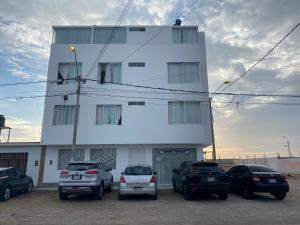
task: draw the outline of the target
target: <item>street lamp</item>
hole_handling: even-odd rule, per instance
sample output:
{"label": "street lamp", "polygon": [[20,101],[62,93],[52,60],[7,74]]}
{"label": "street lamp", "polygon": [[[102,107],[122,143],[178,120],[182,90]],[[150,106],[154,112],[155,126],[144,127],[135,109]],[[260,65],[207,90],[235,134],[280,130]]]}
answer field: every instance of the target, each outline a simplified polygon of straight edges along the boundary
{"label": "street lamp", "polygon": [[81,78],[78,73],[78,65],[77,60],[76,49],[74,45],[70,45],[69,48],[70,51],[74,53],[75,62],[76,66],[76,80],[77,84],[76,99],[75,111],[74,120],[73,134],[72,143],[71,156],[71,160],[76,160],[76,147],[77,131],[78,123],[79,107],[80,89],[81,82]]}
{"label": "street lamp", "polygon": [[287,147],[289,152],[289,156],[291,159],[292,156],[291,155],[290,144],[288,138],[285,136],[282,137],[287,140],[287,145],[284,146]]}
{"label": "street lamp", "polygon": [[231,81],[226,81],[224,82],[213,92],[212,93],[210,97],[209,96],[210,112],[210,116],[211,126],[212,138],[213,152],[212,157],[213,155],[213,160],[216,161],[216,151],[215,144],[214,129],[213,122],[212,105],[212,98],[215,93],[224,85],[232,84],[231,83]]}

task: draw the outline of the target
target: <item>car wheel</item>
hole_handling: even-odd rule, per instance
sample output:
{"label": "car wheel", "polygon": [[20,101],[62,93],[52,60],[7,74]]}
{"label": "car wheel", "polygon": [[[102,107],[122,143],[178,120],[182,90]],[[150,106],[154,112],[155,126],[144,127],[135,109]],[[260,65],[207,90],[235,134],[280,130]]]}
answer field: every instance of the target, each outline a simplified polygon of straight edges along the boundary
{"label": "car wheel", "polygon": [[192,200],[192,192],[189,190],[188,185],[184,185],[183,187],[183,191],[184,199],[187,200]]}
{"label": "car wheel", "polygon": [[118,200],[124,200],[125,197],[123,196],[119,193],[118,196]]}
{"label": "car wheel", "polygon": [[219,193],[218,195],[220,200],[226,200],[228,197],[228,193],[224,192],[225,193]]}
{"label": "car wheel", "polygon": [[108,189],[108,192],[112,192],[113,190],[113,178],[110,183],[110,185]]}
{"label": "car wheel", "polygon": [[176,187],[174,179],[172,182],[173,192],[178,192],[177,188]]}
{"label": "car wheel", "polygon": [[278,200],[282,200],[286,197],[286,193],[277,193],[272,195],[274,195],[274,197]]}
{"label": "car wheel", "polygon": [[156,194],[151,196],[152,201],[153,200],[157,200],[157,192]]}
{"label": "car wheel", "polygon": [[5,188],[1,194],[0,199],[2,201],[7,201],[11,196],[11,189],[9,186]]}
{"label": "car wheel", "polygon": [[62,200],[66,200],[68,198],[68,194],[66,193],[62,193],[61,189],[60,191],[59,189],[59,199]]}
{"label": "car wheel", "polygon": [[245,199],[249,199],[253,197],[253,192],[249,190],[248,186],[243,186],[242,191],[242,197]]}
{"label": "car wheel", "polygon": [[28,193],[32,192],[33,188],[33,183],[30,181],[28,185],[26,192],[27,190],[27,194]]}
{"label": "car wheel", "polygon": [[95,199],[100,200],[102,199],[103,195],[103,185],[102,184],[97,188],[96,189],[94,194],[95,198]]}

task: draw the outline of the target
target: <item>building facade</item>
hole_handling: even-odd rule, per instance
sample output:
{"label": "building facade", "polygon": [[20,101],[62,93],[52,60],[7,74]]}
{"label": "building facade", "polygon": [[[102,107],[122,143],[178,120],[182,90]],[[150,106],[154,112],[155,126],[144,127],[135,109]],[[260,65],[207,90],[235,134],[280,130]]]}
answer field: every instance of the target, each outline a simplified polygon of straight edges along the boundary
{"label": "building facade", "polygon": [[[100,160],[113,168],[114,181],[118,181],[120,174],[128,164],[150,164],[158,174],[159,185],[171,185],[172,169],[178,166],[183,160],[203,160],[203,148],[211,144],[210,117],[209,113],[207,73],[204,32],[198,32],[197,26],[127,26],[119,27],[115,32],[113,27],[99,26],[86,26],[82,27],[68,26],[54,26],[53,31],[53,42],[51,46],[48,74],[41,141],[45,157],[42,183],[57,183],[60,170],[71,160],[71,148],[73,132],[76,97],[75,93],[77,84],[74,79],[78,74],[87,81],[82,84],[80,99],[76,156],[77,160]],[[73,52],[67,50],[71,44],[75,46],[77,58],[77,69]],[[109,46],[105,44],[107,40],[111,40]],[[178,89],[192,92],[173,91]],[[191,93],[194,91],[204,93]],[[109,37],[113,33],[113,38]]]}

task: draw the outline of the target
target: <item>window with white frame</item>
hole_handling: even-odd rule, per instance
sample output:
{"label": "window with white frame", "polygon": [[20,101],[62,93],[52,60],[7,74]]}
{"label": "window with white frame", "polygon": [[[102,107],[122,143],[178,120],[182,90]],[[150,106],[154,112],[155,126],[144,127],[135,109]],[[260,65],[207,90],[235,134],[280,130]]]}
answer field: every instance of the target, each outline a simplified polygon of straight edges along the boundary
{"label": "window with white frame", "polygon": [[98,83],[99,83],[103,84],[108,82],[117,83],[121,83],[121,63],[99,63],[98,70]]}
{"label": "window with white frame", "polygon": [[187,62],[183,62],[181,63],[168,63],[168,83],[198,83],[200,82],[199,71],[199,63],[195,62],[190,62],[192,63]]}
{"label": "window with white frame", "polygon": [[173,102],[168,102],[168,112],[169,124],[196,124],[201,123],[201,109],[200,102],[194,101],[175,101]]}
{"label": "window with white frame", "polygon": [[[57,166],[58,170],[62,170],[62,169],[66,168],[67,164],[72,161],[72,150],[70,149],[59,149],[58,154],[58,164]],[[74,160],[84,160],[84,153],[85,153],[83,148],[77,148],[79,149],[75,149],[74,154]]]}
{"label": "window with white frame", "polygon": [[74,124],[74,116],[75,106],[73,105],[55,105],[54,108],[53,121],[53,125],[70,125]]}
{"label": "window with white frame", "polygon": [[99,162],[104,164],[107,166],[113,168],[111,169],[116,169],[116,148],[98,148],[100,149],[95,148],[94,150],[94,148],[90,150],[90,159],[94,161],[99,161]]}
{"label": "window with white frame", "polygon": [[196,43],[198,42],[197,33],[197,28],[193,28],[186,27],[182,28],[173,28],[172,31],[172,37],[173,43]]}
{"label": "window with white frame", "polygon": [[126,43],[127,39],[127,32],[126,27],[120,27],[116,29],[115,27],[95,27],[94,30],[94,43],[97,44],[104,44],[110,42],[110,44],[122,44]]}
{"label": "window with white frame", "polygon": [[[58,65],[58,69],[57,84],[65,84],[76,83],[77,72],[76,63],[59,63]],[[78,71],[78,75],[81,75],[82,71],[82,63],[77,63]],[[70,79],[72,80],[69,80]]]}
{"label": "window with white frame", "polygon": [[91,28],[55,28],[54,31],[54,43],[57,44],[90,44],[91,42],[92,31]]}
{"label": "window with white frame", "polygon": [[96,125],[102,125],[106,124],[117,125],[121,125],[122,123],[122,106],[120,105],[97,105],[96,110]]}

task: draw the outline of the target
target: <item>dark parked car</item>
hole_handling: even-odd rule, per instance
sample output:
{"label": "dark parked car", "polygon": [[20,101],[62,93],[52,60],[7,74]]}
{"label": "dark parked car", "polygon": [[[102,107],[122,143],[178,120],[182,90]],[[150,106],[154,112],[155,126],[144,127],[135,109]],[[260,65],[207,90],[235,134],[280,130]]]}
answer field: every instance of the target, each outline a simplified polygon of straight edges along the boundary
{"label": "dark parked car", "polygon": [[17,169],[12,167],[7,167],[9,168],[0,168],[0,199],[1,201],[5,201],[7,200],[14,194],[22,192],[31,192],[33,188],[33,181],[31,177],[26,175],[22,173]]}
{"label": "dark parked car", "polygon": [[184,161],[178,168],[173,170],[173,189],[175,192],[180,191],[183,193],[185,200],[191,200],[194,193],[204,193],[209,194],[213,193],[218,195],[221,200],[226,200],[228,196],[228,190],[229,186],[228,182],[228,178],[224,170],[216,163],[200,161]]}
{"label": "dark parked car", "polygon": [[230,191],[236,193],[241,194],[245,198],[251,198],[254,192],[260,192],[269,193],[279,200],[283,200],[285,198],[286,194],[289,190],[289,186],[287,181],[287,177],[271,168],[265,166],[257,165],[237,165],[229,169],[227,173],[229,177],[230,185]]}

